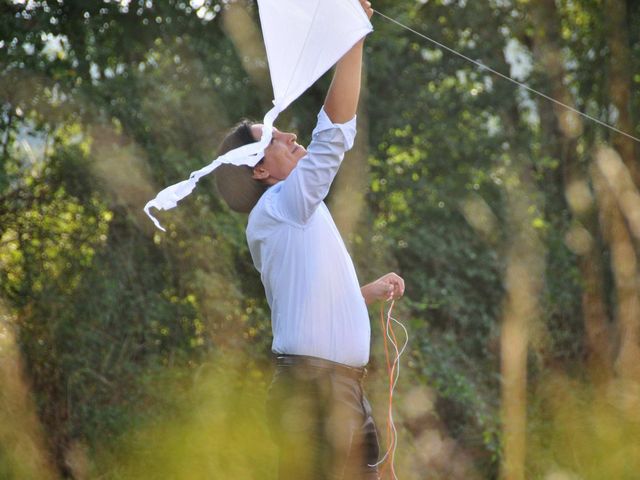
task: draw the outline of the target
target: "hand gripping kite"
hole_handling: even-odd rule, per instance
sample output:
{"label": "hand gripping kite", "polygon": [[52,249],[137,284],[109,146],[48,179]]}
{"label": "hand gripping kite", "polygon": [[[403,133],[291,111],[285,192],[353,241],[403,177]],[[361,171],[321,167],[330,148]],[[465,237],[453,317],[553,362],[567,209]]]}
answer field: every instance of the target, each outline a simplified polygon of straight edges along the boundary
{"label": "hand gripping kite", "polygon": [[284,110],[342,57],[358,41],[374,29],[358,0],[258,0],[260,19],[274,94],[274,107],[265,114],[261,139],[257,142],[242,146],[226,153],[199,170],[192,172],[188,179],[168,187],[158,193],[156,197],[145,205],[144,210],[158,228],[165,231],[159,222],[150,212],[151,206],[161,211],[175,208],[178,202],[190,194],[200,178],[210,173],[223,163],[254,166],[263,158],[265,149],[271,141],[273,124],[279,113]]}

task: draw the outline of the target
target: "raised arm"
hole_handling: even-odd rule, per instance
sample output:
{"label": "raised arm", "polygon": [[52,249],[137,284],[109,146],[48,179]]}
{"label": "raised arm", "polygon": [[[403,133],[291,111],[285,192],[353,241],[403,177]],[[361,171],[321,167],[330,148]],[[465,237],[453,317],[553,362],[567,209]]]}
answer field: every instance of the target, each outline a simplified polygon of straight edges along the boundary
{"label": "raised arm", "polygon": [[[345,152],[353,146],[356,127],[355,117],[360,90],[363,44],[361,40],[349,50],[337,63],[333,79],[323,107],[318,116],[318,122],[312,134],[312,139],[305,156],[301,158],[291,172],[283,179],[280,191],[272,205],[274,213],[299,225],[306,224],[326,196],[341,164]],[[373,13],[369,1],[360,0],[362,7],[369,16]],[[265,150],[265,166],[269,160],[269,150]]]}
{"label": "raised arm", "polygon": [[[363,48],[364,38],[353,46],[342,58],[337,64],[332,82],[326,97],[324,105],[324,109],[331,121],[335,123],[345,123],[352,119],[356,113],[360,94]],[[373,10],[369,1],[359,0],[362,6],[369,18],[373,15]]]}

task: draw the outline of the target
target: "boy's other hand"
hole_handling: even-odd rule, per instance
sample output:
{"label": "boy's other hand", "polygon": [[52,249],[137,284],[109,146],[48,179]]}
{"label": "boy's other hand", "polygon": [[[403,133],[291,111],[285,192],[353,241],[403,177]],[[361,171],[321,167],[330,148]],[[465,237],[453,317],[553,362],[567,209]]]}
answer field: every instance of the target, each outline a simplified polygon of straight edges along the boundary
{"label": "boy's other hand", "polygon": [[366,303],[369,304],[379,300],[386,301],[398,299],[404,295],[404,280],[398,275],[396,273],[390,272],[371,283],[361,288],[361,291]]}

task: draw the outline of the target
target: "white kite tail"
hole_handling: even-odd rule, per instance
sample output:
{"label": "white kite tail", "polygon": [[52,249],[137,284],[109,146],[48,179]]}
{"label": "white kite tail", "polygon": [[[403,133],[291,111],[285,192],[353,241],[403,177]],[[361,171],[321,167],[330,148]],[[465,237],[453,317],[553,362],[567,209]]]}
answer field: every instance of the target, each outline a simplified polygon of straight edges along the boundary
{"label": "white kite tail", "polygon": [[[393,416],[393,397],[400,373],[400,359],[407,346],[409,338],[408,332],[404,325],[392,316],[392,310],[396,301],[392,300],[386,315],[386,322],[383,313],[384,306],[381,306],[381,326],[385,333],[384,338],[385,355],[387,364],[389,379],[389,401],[387,419],[387,439],[388,447],[383,457],[376,464],[368,466],[377,466],[388,460],[389,462],[391,475],[394,480],[397,480],[394,465],[395,456],[398,440],[398,435]],[[393,330],[393,322],[401,327],[405,335],[404,343],[399,347],[396,336]],[[389,352],[387,340],[392,345],[395,356],[392,363],[390,363]]]}
{"label": "white kite tail", "polygon": [[273,123],[282,109],[276,104],[272,109],[268,111],[263,120],[263,126],[261,139],[254,143],[247,144],[232,150],[217,158],[208,165],[199,170],[192,172],[188,179],[167,187],[158,193],[155,198],[145,205],[144,210],[156,227],[163,231],[167,231],[150,212],[151,207],[161,210],[168,210],[177,206],[178,202],[187,196],[192,192],[200,178],[212,172],[222,164],[226,164],[255,166],[264,156],[264,150],[269,144],[271,140]]}

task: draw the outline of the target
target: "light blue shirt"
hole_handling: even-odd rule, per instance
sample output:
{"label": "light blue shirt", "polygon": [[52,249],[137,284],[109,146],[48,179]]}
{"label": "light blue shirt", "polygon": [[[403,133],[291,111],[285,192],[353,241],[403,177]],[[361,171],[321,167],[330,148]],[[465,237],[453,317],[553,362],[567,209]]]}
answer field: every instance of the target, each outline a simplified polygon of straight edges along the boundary
{"label": "light blue shirt", "polygon": [[322,109],[305,157],[301,159],[286,179],[269,188],[263,195],[250,214],[246,234],[254,265],[260,273],[272,314],[273,352],[313,356],[357,367],[365,366],[369,361],[370,327],[367,309],[360,288],[353,263],[324,200],[346,152],[352,148],[356,133],[356,117],[344,124],[333,124]]}

